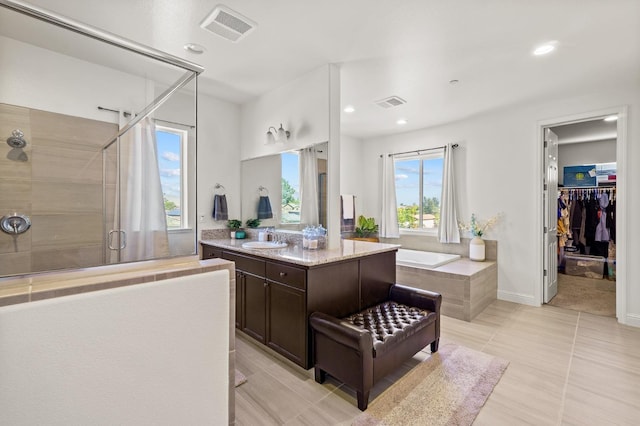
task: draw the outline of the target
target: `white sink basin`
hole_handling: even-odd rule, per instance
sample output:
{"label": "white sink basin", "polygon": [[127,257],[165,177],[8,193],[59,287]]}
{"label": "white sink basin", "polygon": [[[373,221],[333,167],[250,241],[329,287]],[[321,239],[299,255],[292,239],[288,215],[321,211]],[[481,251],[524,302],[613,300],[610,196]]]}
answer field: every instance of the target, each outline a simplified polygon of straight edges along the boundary
{"label": "white sink basin", "polygon": [[252,241],[250,242],[246,242],[242,244],[242,247],[248,249],[278,249],[282,248],[287,247],[287,242],[282,242],[264,241],[266,242],[258,241]]}

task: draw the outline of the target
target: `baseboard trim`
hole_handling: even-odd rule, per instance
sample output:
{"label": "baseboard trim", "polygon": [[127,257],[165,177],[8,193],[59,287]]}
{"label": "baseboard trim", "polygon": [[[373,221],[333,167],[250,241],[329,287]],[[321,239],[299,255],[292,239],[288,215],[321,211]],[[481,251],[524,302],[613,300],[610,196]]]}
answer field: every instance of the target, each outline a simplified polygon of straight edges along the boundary
{"label": "baseboard trim", "polygon": [[626,317],[625,325],[633,326],[636,327],[640,327],[640,314],[627,314]]}
{"label": "baseboard trim", "polygon": [[539,307],[541,305],[535,299],[534,295],[529,295],[499,290],[496,297],[500,300],[508,301],[512,302],[526,305]]}

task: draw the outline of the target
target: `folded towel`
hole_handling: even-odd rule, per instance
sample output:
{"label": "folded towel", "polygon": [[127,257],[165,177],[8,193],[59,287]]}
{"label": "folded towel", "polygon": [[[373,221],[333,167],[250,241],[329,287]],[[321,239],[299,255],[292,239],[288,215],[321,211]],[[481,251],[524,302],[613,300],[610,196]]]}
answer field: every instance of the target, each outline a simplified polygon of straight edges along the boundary
{"label": "folded towel", "polygon": [[258,206],[258,216],[257,214],[258,219],[266,219],[273,218],[273,215],[271,206],[270,201],[268,196],[260,196]]}
{"label": "folded towel", "polygon": [[212,216],[213,216],[214,220],[228,220],[228,209],[227,204],[226,195],[222,194],[216,194],[214,196]]}
{"label": "folded towel", "polygon": [[341,195],[343,208],[342,215],[343,219],[355,219],[355,201],[354,203],[355,195],[343,194],[345,195]]}
{"label": "folded towel", "polygon": [[[354,195],[341,195],[341,232],[355,232],[355,210]],[[350,203],[344,202],[351,199]],[[350,216],[350,218],[346,218],[345,216]]]}

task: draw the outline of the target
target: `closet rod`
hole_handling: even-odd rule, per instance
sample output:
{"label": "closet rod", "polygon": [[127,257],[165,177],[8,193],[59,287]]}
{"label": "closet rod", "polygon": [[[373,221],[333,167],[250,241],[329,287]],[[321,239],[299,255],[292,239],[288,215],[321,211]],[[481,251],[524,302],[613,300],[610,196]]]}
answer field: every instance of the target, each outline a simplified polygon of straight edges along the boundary
{"label": "closet rod", "polygon": [[[445,146],[442,146],[431,148],[416,150],[409,151],[396,153],[393,153],[387,154],[391,157],[398,155],[411,154],[411,153],[420,154],[420,153],[430,151],[442,149],[446,149],[447,145],[443,145]],[[457,143],[452,145],[452,148],[456,149],[459,145]],[[384,157],[380,154],[380,158]]]}
{"label": "closet rod", "polygon": [[582,190],[580,189],[589,190],[616,190],[616,186],[582,186],[580,187],[573,186],[569,187],[558,187],[558,190],[562,191],[563,190]]}

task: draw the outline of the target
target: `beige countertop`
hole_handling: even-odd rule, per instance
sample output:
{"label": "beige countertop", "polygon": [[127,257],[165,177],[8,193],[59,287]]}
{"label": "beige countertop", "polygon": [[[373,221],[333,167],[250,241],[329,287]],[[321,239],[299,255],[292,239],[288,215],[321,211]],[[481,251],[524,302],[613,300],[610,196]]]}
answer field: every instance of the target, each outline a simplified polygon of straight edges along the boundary
{"label": "beige countertop", "polygon": [[220,259],[200,260],[196,255],[189,256],[118,264],[72,270],[55,271],[10,277],[0,278],[0,306],[15,304],[110,288],[156,281],[164,279],[216,270],[233,268],[233,263]]}
{"label": "beige countertop", "polygon": [[256,240],[214,239],[207,239],[199,241],[203,244],[225,249],[230,249],[239,252],[261,257],[288,262],[309,267],[361,257],[385,252],[394,251],[402,246],[394,244],[377,243],[349,240],[341,240],[340,248],[332,249],[307,250],[296,244],[290,244],[286,247],[281,249],[247,249],[242,247],[243,243]]}

